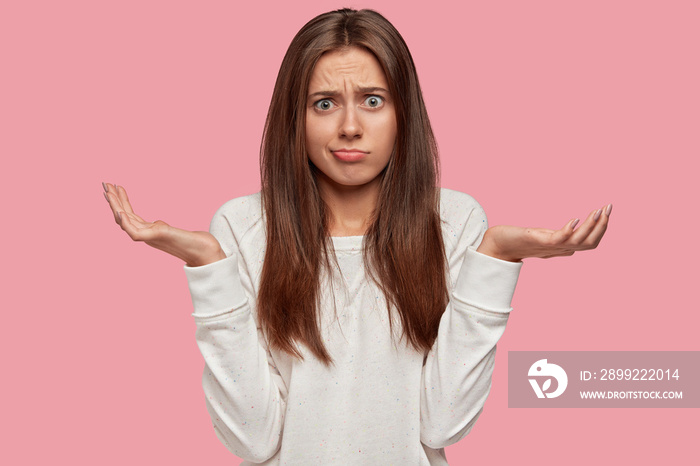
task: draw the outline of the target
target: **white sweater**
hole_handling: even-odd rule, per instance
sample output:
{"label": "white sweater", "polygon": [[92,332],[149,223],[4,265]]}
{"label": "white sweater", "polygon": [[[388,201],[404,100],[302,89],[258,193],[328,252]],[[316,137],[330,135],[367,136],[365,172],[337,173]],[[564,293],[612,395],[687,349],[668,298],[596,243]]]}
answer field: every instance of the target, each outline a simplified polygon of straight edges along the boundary
{"label": "white sweater", "polygon": [[[475,252],[487,227],[484,211],[471,196],[442,188],[440,208],[444,241],[450,272],[450,301],[441,319],[438,337],[429,353],[417,352],[403,341],[397,346],[390,336],[386,300],[366,274],[362,259],[362,236],[331,238],[344,279],[335,273],[333,290],[324,289],[322,300],[322,338],[336,365],[328,369],[302,345],[298,345],[306,360],[301,362],[284,353],[269,349],[256,322],[256,300],[265,252],[266,237],[259,193],[231,200],[223,205],[214,216],[210,230],[221,245],[228,258],[200,267],[185,267],[193,302],[197,343],[206,363],[202,380],[206,402],[217,436],[232,453],[245,460],[241,465],[447,465],[444,448],[465,437],[483,409],[491,384],[497,342],[504,332],[521,264],[503,261]],[[400,320],[394,320],[394,332],[401,329]],[[333,298],[338,309],[336,321]]]}

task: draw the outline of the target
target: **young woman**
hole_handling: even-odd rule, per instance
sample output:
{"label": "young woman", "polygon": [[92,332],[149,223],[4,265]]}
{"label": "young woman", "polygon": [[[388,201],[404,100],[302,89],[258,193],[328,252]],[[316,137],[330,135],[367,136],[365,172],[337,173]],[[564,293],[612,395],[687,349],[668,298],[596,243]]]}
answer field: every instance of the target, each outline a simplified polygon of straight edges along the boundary
{"label": "young woman", "polygon": [[304,26],[294,38],[283,61],[269,108],[261,150],[262,192],[229,201],[214,214],[209,233],[179,230],[161,221],[148,223],[134,213],[124,188],[105,183],[106,196],[118,224],[130,237],[183,259],[194,305],[197,342],[206,363],[203,379],[206,402],[218,438],[247,464],[358,464],[447,465],[444,447],[463,439],[479,416],[490,388],[497,342],[504,331],[522,258],[561,256],[596,247],[605,232],[612,205],[593,211],[577,229],[578,218],[558,230],[500,226],[487,228],[484,211],[471,196],[437,187],[438,154],[411,56],[400,34],[377,12],[344,9],[320,15]]}

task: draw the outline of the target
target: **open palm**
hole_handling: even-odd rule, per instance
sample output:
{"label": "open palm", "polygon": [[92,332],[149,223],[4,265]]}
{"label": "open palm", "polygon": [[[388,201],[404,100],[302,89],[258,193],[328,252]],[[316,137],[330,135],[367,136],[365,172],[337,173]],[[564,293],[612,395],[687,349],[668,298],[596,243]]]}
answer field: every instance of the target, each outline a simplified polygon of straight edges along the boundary
{"label": "open palm", "polygon": [[528,257],[547,258],[572,255],[576,252],[596,248],[601,240],[607,228],[612,205],[592,211],[584,222],[577,229],[578,219],[571,220],[563,228],[556,230],[541,228],[531,228],[503,225],[498,225],[488,229],[477,251],[501,259],[511,261],[519,261]]}
{"label": "open palm", "polygon": [[188,266],[199,266],[211,263],[226,257],[215,237],[206,231],[189,231],[173,227],[161,220],[150,222],[146,221],[135,213],[128,198],[126,191],[123,187],[107,183],[103,183],[106,198],[114,216],[115,221],[129,236],[133,241],[143,241],[148,245],[184,260]]}

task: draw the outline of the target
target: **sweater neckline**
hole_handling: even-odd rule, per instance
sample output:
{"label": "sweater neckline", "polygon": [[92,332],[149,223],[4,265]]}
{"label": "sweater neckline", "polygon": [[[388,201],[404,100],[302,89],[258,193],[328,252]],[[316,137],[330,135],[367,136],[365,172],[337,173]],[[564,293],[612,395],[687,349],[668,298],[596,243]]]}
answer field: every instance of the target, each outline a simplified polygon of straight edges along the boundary
{"label": "sweater neckline", "polygon": [[339,237],[333,236],[331,237],[335,251],[351,251],[356,250],[361,251],[363,247],[363,240],[364,236],[345,236]]}

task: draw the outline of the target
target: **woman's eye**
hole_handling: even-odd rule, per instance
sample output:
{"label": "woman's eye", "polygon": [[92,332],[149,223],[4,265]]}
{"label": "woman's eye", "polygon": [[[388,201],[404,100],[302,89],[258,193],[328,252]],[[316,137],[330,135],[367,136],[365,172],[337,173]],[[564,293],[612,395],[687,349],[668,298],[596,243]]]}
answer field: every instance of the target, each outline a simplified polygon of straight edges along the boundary
{"label": "woman's eye", "polygon": [[333,106],[333,102],[327,99],[323,99],[315,103],[315,107],[321,110],[330,110]]}
{"label": "woman's eye", "polygon": [[378,96],[370,96],[365,99],[365,104],[368,106],[372,108],[376,108],[381,106],[383,102],[382,98]]}

